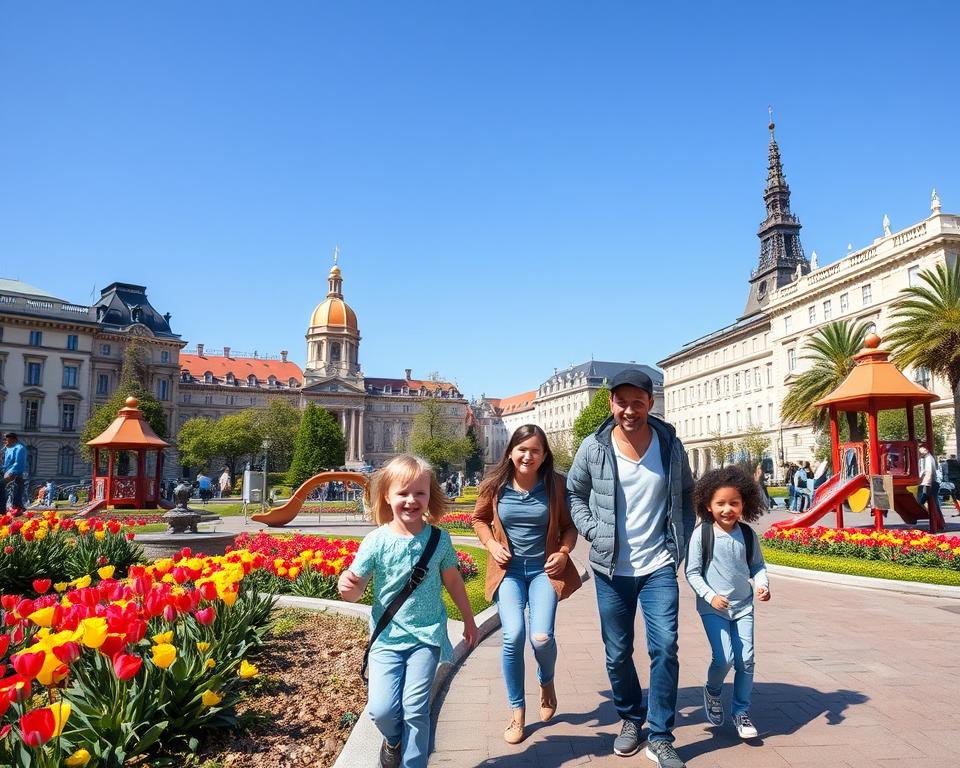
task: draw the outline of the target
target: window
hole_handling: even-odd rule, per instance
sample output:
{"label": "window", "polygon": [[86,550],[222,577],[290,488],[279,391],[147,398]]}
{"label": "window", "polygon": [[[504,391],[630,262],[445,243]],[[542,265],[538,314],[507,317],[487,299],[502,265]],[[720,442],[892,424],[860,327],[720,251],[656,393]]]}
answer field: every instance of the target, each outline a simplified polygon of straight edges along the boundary
{"label": "window", "polygon": [[845,293],[840,296],[840,306],[841,312],[846,312],[849,307],[849,297],[847,293]]}
{"label": "window", "polygon": [[58,453],[58,470],[60,475],[67,476],[72,476],[74,472],[75,452],[70,446],[62,446]]}
{"label": "window", "polygon": [[169,363],[170,359],[170,352],[165,350],[160,352],[160,363]]}
{"label": "window", "polygon": [[30,346],[34,346],[37,347],[42,346],[42,331],[36,330],[31,330],[30,333]]}
{"label": "window", "polygon": [[75,429],[76,405],[75,403],[63,403],[61,407],[61,430],[65,432],[73,432]]}
{"label": "window", "polygon": [[332,342],[330,345],[330,356],[331,362],[339,362],[341,359],[341,346],[339,342]]}
{"label": "window", "polygon": [[931,389],[931,375],[929,370],[919,366],[915,371],[914,380],[917,384],[927,389]]}
{"label": "window", "polygon": [[184,394],[182,397],[182,402],[185,404],[190,404],[191,402],[191,395],[189,394]]}
{"label": "window", "polygon": [[35,398],[25,400],[24,419],[24,429],[30,431],[37,430],[39,425],[40,405],[40,400]]}
{"label": "window", "polygon": [[740,391],[740,377],[739,372],[733,375],[734,392],[737,393]]}
{"label": "window", "polygon": [[164,379],[160,379],[158,382],[158,400],[163,401],[167,401],[169,398],[169,384],[168,380]]}
{"label": "window", "polygon": [[63,369],[63,380],[62,385],[64,389],[76,389],[78,386],[78,367],[74,365],[65,365]]}
{"label": "window", "polygon": [[109,391],[109,375],[101,373],[97,375],[96,395],[107,395]]}
{"label": "window", "polygon": [[908,269],[908,283],[910,287],[916,287],[919,283],[919,266],[913,266]]}
{"label": "window", "polygon": [[78,336],[74,334],[67,335],[67,349],[71,351],[76,351],[78,348]]}
{"label": "window", "polygon": [[824,321],[829,321],[832,317],[832,304],[831,300],[827,300],[823,302],[823,315]]}
{"label": "window", "polygon": [[772,426],[774,423],[774,414],[773,410],[774,406],[771,402],[768,406],[768,423]]}
{"label": "window", "polygon": [[100,350],[102,356],[111,356],[111,344],[102,344]]}
{"label": "window", "polygon": [[792,316],[786,316],[784,319],[784,333],[789,334],[792,330]]}
{"label": "window", "polygon": [[811,305],[808,309],[808,321],[811,325],[816,323],[816,305]]}
{"label": "window", "polygon": [[752,412],[752,408],[748,407],[746,410],[746,422],[748,426],[751,426],[753,422]]}
{"label": "window", "polygon": [[28,362],[26,366],[26,377],[25,384],[35,386],[40,386],[42,378],[42,363],[38,362]]}
{"label": "window", "polygon": [[792,372],[796,369],[796,350],[793,348],[787,350],[787,356],[788,370]]}
{"label": "window", "polygon": [[761,379],[760,368],[755,366],[754,371],[754,379],[755,387],[759,388],[762,384]]}
{"label": "window", "polygon": [[865,284],[867,285],[862,286],[862,302],[864,306],[866,306],[872,303],[872,289],[870,284]]}

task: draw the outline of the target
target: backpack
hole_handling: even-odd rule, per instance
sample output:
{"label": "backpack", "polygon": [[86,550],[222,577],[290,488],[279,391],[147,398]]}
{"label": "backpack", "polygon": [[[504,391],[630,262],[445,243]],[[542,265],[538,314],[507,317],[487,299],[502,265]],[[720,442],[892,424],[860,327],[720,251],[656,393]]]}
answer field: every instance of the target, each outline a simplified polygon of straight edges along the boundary
{"label": "backpack", "polygon": [[[702,574],[706,573],[708,565],[712,561],[714,544],[714,533],[713,524],[701,523],[702,563]],[[755,547],[755,532],[745,523],[738,521],[738,525],[744,538],[746,553],[746,561],[748,564],[752,561]]]}

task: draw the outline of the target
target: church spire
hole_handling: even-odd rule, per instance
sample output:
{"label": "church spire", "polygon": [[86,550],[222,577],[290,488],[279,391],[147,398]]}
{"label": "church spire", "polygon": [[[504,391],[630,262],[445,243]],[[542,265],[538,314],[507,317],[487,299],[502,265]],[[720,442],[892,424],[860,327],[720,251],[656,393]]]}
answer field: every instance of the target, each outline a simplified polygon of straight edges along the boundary
{"label": "church spire", "polygon": [[338,265],[339,255],[340,249],[338,244],[334,251],[334,256],[333,265],[328,276],[328,292],[327,296],[341,299],[343,298],[342,289],[342,280],[341,271]]}

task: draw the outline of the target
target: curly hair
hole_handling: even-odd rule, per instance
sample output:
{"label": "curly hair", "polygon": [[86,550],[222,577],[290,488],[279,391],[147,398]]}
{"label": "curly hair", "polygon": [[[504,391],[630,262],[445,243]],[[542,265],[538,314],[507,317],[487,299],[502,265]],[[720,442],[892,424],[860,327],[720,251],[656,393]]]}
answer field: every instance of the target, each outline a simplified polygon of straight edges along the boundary
{"label": "curly hair", "polygon": [[697,481],[694,492],[694,503],[697,516],[703,521],[710,522],[714,519],[709,507],[715,493],[722,488],[735,488],[739,493],[743,502],[742,519],[746,522],[753,522],[761,518],[764,508],[759,486],[745,470],[737,466],[731,466],[709,471]]}

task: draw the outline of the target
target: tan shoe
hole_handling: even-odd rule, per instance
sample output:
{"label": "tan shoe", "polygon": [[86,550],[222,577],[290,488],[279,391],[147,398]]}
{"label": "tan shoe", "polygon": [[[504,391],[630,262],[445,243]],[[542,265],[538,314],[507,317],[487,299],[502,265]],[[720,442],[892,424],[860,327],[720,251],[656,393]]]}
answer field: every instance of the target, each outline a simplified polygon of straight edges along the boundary
{"label": "tan shoe", "polygon": [[507,743],[512,744],[518,744],[524,739],[525,710],[522,708],[513,711],[513,717],[504,732],[504,738]]}
{"label": "tan shoe", "polygon": [[540,686],[540,716],[542,722],[547,722],[555,715],[557,707],[557,700],[554,683],[552,682]]}

